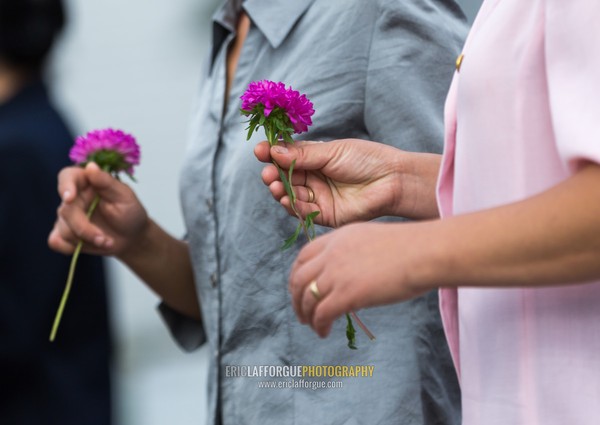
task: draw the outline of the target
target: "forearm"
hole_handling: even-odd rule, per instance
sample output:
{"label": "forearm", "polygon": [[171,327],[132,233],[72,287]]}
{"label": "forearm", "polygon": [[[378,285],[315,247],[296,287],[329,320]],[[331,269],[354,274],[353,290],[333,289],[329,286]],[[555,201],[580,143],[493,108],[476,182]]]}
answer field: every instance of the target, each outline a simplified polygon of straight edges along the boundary
{"label": "forearm", "polygon": [[200,309],[195,288],[188,244],[171,236],[153,221],[150,220],[147,228],[139,242],[135,244],[135,248],[129,250],[117,257],[122,261],[133,271],[168,305],[183,314],[196,319],[200,319]]}
{"label": "forearm", "polygon": [[600,279],[600,195],[597,189],[600,184],[600,166],[589,165],[574,176],[544,193],[520,202],[480,212],[458,216],[430,223],[418,223],[422,231],[417,233],[418,250],[412,253],[415,265],[410,272],[409,281],[421,287],[452,286],[512,287],[554,285],[583,282]]}

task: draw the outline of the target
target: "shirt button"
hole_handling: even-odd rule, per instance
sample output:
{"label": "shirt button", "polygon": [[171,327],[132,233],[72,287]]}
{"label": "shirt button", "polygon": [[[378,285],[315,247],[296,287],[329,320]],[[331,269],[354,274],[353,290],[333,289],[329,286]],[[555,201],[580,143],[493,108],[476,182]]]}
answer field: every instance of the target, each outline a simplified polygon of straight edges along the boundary
{"label": "shirt button", "polygon": [[207,199],[206,202],[207,209],[209,212],[213,212],[213,200],[211,199]]}
{"label": "shirt button", "polygon": [[214,288],[216,288],[218,284],[218,277],[216,273],[212,273],[210,277],[211,286]]}

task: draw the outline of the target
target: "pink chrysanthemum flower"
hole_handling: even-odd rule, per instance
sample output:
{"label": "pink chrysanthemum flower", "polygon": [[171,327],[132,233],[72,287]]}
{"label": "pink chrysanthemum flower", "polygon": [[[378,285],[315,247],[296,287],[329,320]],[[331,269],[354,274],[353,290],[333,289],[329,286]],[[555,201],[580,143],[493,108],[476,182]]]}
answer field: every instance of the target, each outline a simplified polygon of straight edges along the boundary
{"label": "pink chrysanthemum flower", "polygon": [[128,175],[132,176],[134,166],[140,164],[140,148],[133,136],[122,131],[109,128],[109,129],[94,130],[89,132],[84,136],[77,137],[74,145],[70,151],[69,156],[72,161],[79,165],[84,165],[90,162],[95,162],[102,168],[109,172],[114,173],[125,171]]}
{"label": "pink chrysanthemum flower", "polygon": [[[270,121],[274,124],[273,128],[279,137],[286,139],[291,139],[290,132],[299,134],[307,131],[312,122],[311,118],[314,113],[313,105],[307,97],[290,87],[286,88],[283,83],[266,80],[262,80],[250,83],[247,90],[241,97],[242,102],[241,111],[243,115],[257,117],[264,116],[264,122],[252,127],[252,117],[250,128],[254,131],[256,127]],[[268,137],[269,130],[265,125]]]}

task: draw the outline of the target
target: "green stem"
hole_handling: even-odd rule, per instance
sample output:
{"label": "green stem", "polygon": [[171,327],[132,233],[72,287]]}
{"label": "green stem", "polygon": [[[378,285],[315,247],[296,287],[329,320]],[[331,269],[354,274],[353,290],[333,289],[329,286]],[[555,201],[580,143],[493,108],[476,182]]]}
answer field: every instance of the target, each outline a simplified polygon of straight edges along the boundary
{"label": "green stem", "polygon": [[[64,310],[72,286],[76,265],[84,242],[80,240],[77,245],[73,254],[71,261],[67,280],[66,284],[54,321],[49,340],[53,342],[55,339],[58,329]],[[100,200],[100,196],[96,195],[91,204],[87,212],[88,220],[92,216]]]}
{"label": "green stem", "polygon": [[[303,231],[306,236],[307,240],[311,241],[312,239],[309,232],[304,219],[300,213],[297,209],[295,203],[295,194],[293,190],[292,183],[290,180],[289,185],[290,190],[292,193],[292,199],[290,199],[291,208],[294,213],[298,219],[302,227]],[[281,168],[278,163],[272,160],[273,165],[277,168],[278,172],[281,176],[285,176]]]}
{"label": "green stem", "polygon": [[[300,213],[296,208],[295,201],[295,195],[292,183],[293,182],[289,181],[289,187],[292,194],[292,198],[290,201],[291,208],[294,213],[300,222],[304,233],[309,241],[313,239],[310,236],[309,231],[305,223],[304,219]],[[266,136],[270,146],[275,146],[279,142],[278,138],[277,133],[271,126],[265,123],[264,127]],[[281,168],[276,161],[272,160],[272,162],[275,166],[281,176],[285,176],[285,173],[283,173]]]}

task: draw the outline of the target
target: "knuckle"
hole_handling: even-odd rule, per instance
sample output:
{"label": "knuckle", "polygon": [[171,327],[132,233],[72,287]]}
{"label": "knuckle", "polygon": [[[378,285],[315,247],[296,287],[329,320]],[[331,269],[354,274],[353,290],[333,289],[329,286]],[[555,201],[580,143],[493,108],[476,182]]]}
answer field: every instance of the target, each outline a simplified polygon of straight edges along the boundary
{"label": "knuckle", "polygon": [[57,217],[59,217],[63,219],[65,219],[69,216],[71,211],[71,207],[67,204],[63,202],[57,207]]}
{"label": "knuckle", "polygon": [[72,232],[75,237],[80,240],[85,238],[86,234],[85,230],[81,227],[80,226],[76,226],[76,227],[72,229]]}

